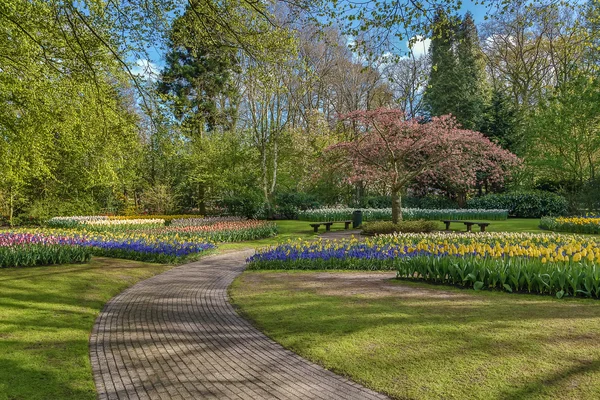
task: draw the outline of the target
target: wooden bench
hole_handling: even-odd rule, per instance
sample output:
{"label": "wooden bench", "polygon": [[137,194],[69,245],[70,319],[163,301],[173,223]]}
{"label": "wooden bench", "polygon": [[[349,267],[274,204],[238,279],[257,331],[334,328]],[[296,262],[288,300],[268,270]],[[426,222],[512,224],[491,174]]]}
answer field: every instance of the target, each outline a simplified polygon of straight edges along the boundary
{"label": "wooden bench", "polygon": [[349,228],[353,221],[351,220],[347,220],[345,221],[339,221],[327,222],[311,223],[310,225],[314,230],[315,233],[318,232],[318,228],[322,225],[326,226],[325,227],[326,231],[330,231],[331,226],[335,223],[344,223],[345,227],[345,229],[349,229]]}
{"label": "wooden bench", "polygon": [[462,223],[466,226],[466,230],[467,232],[471,232],[472,230],[472,226],[477,224],[480,228],[480,232],[485,232],[486,228],[486,227],[490,225],[490,223],[478,222],[471,221],[455,220],[442,220],[442,222],[444,222],[446,226],[446,231],[450,231],[450,224],[454,222],[458,223]]}

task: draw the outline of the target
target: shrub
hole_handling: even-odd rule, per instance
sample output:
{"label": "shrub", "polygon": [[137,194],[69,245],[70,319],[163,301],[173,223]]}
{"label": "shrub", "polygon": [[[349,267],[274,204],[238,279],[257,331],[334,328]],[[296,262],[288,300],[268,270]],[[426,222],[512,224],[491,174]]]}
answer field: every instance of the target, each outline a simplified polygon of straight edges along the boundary
{"label": "shrub", "polygon": [[290,192],[286,193],[280,193],[275,196],[275,214],[286,219],[296,219],[300,210],[306,210],[320,207],[321,205],[315,196],[306,193],[296,192]]}
{"label": "shrub", "polygon": [[366,235],[383,234],[389,234],[399,232],[413,233],[430,232],[434,231],[437,226],[436,222],[432,221],[418,220],[413,221],[401,221],[397,224],[392,224],[394,223],[386,221],[374,222],[370,222],[363,225],[362,233]]}
{"label": "shrub", "polygon": [[522,218],[539,218],[545,216],[555,216],[567,214],[568,208],[568,202],[564,197],[551,192],[533,191],[517,191],[500,194],[490,194],[485,196],[472,198],[467,201],[467,208],[488,209],[507,209],[510,216]]}
{"label": "shrub", "polygon": [[228,196],[217,202],[217,207],[224,209],[228,215],[243,217],[250,219],[263,217],[266,214],[264,200],[263,196],[257,192],[245,192],[247,193],[233,194]]}
{"label": "shrub", "polygon": [[579,199],[579,203],[580,207],[588,211],[600,211],[600,177],[595,180],[591,180],[585,184],[582,188],[580,192]]}
{"label": "shrub", "polygon": [[159,184],[145,190],[142,195],[141,200],[142,208],[156,214],[166,214],[174,209],[176,202],[176,198],[167,185]]}
{"label": "shrub", "polygon": [[45,199],[33,201],[24,214],[21,215],[23,224],[40,225],[52,217],[64,215],[93,215],[100,211],[96,203],[90,199],[83,198],[74,200],[68,200],[57,198],[49,198]]}

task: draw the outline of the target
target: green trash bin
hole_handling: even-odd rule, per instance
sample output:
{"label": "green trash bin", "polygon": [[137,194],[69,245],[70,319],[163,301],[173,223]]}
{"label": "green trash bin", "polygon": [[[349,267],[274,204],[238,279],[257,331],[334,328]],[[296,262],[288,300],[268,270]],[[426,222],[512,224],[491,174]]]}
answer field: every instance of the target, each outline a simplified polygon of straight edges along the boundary
{"label": "green trash bin", "polygon": [[355,210],[353,213],[353,229],[355,229],[359,228],[362,224],[362,211],[360,210]]}

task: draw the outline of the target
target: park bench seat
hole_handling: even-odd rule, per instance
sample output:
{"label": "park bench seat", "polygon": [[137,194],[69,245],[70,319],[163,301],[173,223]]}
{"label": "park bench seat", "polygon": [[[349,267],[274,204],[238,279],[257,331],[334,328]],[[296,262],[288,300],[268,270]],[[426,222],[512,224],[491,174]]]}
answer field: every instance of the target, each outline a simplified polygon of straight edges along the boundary
{"label": "park bench seat", "polygon": [[331,225],[335,223],[344,223],[345,227],[345,229],[349,229],[350,225],[352,224],[352,220],[348,220],[344,221],[339,221],[325,222],[311,223],[310,225],[314,230],[315,233],[318,232],[319,226],[324,225],[326,229],[326,231],[330,231]]}
{"label": "park bench seat", "polygon": [[467,232],[471,232],[472,230],[472,226],[477,224],[480,228],[480,232],[485,232],[486,228],[486,227],[490,225],[490,223],[482,222],[471,221],[457,220],[442,220],[442,222],[444,222],[446,227],[446,231],[450,231],[450,224],[453,223],[462,223],[466,226],[466,230]]}

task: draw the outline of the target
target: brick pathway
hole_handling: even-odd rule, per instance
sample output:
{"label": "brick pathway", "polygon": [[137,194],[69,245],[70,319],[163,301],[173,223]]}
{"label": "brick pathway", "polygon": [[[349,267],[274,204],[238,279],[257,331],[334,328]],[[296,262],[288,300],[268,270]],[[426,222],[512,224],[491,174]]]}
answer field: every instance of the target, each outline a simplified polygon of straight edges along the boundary
{"label": "brick pathway", "polygon": [[245,258],[253,253],[246,251],[206,257],[200,261],[179,267],[139,283],[109,301],[97,320],[90,341],[90,356],[99,399],[345,399],[386,399],[380,395],[305,360],[272,341],[239,316],[228,301],[227,288],[235,277],[243,270]]}

